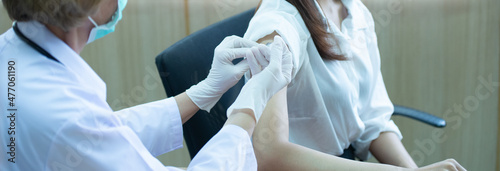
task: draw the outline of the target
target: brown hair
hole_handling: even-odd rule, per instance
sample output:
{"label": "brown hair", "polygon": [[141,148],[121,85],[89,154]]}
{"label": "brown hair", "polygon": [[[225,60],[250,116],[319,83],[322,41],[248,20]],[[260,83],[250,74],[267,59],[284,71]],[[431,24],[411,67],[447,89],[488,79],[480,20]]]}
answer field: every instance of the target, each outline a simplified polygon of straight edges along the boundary
{"label": "brown hair", "polygon": [[[317,49],[320,55],[323,59],[334,60],[346,60],[345,56],[341,54],[336,54],[333,50],[333,45],[331,42],[332,40],[338,44],[338,40],[334,36],[334,35],[329,33],[326,29],[328,27],[327,23],[323,22],[322,17],[313,0],[285,0],[296,7],[299,12],[301,16],[305,23],[305,24],[309,31]],[[257,8],[258,9],[263,0],[261,0]]]}
{"label": "brown hair", "polygon": [[2,0],[3,4],[7,11],[9,16],[12,20],[21,21],[29,21],[33,20],[45,24],[53,25],[62,29],[65,31],[77,26],[85,19],[97,11],[98,5],[102,0]]}

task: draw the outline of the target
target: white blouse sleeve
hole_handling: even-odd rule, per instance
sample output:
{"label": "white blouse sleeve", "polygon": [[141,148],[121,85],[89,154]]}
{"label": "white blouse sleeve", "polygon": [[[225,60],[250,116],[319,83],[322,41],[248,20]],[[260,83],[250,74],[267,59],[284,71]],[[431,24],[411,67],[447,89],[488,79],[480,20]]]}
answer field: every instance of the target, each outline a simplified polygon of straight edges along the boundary
{"label": "white blouse sleeve", "polygon": [[176,102],[174,98],[170,98],[161,100],[125,109],[115,112],[122,123],[130,128],[136,134],[147,149],[155,156],[163,154],[182,147],[183,145],[183,133],[181,116]]}
{"label": "white blouse sleeve", "polygon": [[226,125],[217,134],[208,141],[192,160],[187,170],[190,171],[257,171],[257,163],[249,135],[245,130],[238,126],[232,125]]}
{"label": "white blouse sleeve", "polygon": [[297,20],[296,15],[299,15],[295,7],[285,1],[277,0],[266,0],[262,2],[260,7],[254,16],[251,20],[248,28],[244,36],[244,38],[254,41],[256,41],[266,36],[271,34],[276,31],[283,39],[287,45],[292,54],[293,58],[293,68],[292,79],[296,74],[300,64],[300,59],[301,53],[301,47],[304,47],[307,39],[307,34],[303,31],[301,26]]}
{"label": "white blouse sleeve", "polygon": [[372,141],[378,138],[381,132],[393,132],[401,139],[403,138],[399,129],[395,123],[390,119],[394,111],[394,107],[388,95],[383,79],[382,72],[381,74],[380,53],[378,48],[377,37],[375,31],[375,25],[373,17],[367,8],[359,1],[357,1],[358,5],[362,9],[367,25],[368,23],[369,28],[366,32],[367,39],[372,41],[367,41],[367,44],[370,58],[373,63],[374,75],[372,88],[369,90],[367,98],[365,99],[365,103],[362,114],[359,115],[365,125],[365,129],[360,138],[353,143],[353,145],[356,150],[356,154],[360,159],[365,160],[369,158],[371,154],[369,151],[369,147]]}
{"label": "white blouse sleeve", "polygon": [[365,126],[365,129],[358,140],[357,140],[352,144],[356,151],[356,156],[363,160],[367,160],[370,156],[369,147],[372,141],[379,137],[380,133],[385,132],[394,132],[402,140],[402,136],[400,131],[393,121],[390,118],[394,110],[394,106],[390,100],[385,87],[382,76],[380,70],[377,75],[376,82],[367,99],[367,103],[362,111],[363,113],[359,115]]}

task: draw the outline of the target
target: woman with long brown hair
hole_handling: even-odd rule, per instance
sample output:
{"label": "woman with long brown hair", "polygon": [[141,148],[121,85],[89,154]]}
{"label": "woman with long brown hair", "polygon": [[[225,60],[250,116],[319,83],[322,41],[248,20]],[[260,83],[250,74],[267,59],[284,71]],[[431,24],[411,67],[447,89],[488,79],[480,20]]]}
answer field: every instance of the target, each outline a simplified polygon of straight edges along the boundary
{"label": "woman with long brown hair", "polygon": [[[360,0],[262,0],[254,16],[244,37],[262,44],[267,44],[273,41],[273,37],[281,36],[292,53],[293,65],[292,82],[268,102],[261,120],[256,127],[253,137],[253,143],[260,170],[384,170],[408,168],[419,169],[400,141],[402,137],[398,128],[390,118],[394,110],[383,81],[380,66],[380,57],[375,33],[373,17]],[[424,169],[466,170],[452,158],[423,168]],[[254,48],[253,53],[259,60],[249,61],[252,73],[257,72],[266,66],[267,62],[261,53]],[[357,157],[365,161],[372,153],[382,165],[343,159]],[[354,150],[354,154],[343,153]]]}

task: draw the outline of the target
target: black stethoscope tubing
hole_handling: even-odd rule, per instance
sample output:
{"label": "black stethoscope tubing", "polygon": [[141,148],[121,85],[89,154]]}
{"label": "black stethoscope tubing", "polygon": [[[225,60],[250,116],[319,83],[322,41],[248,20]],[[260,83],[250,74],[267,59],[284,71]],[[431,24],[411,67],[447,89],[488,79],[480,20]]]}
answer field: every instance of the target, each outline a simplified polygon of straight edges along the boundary
{"label": "black stethoscope tubing", "polygon": [[19,29],[17,23],[18,22],[16,22],[13,27],[13,29],[16,34],[20,39],[31,47],[35,50],[39,52],[41,54],[47,57],[47,58],[62,64],[62,63],[53,56],[48,52],[38,45],[25,36]]}

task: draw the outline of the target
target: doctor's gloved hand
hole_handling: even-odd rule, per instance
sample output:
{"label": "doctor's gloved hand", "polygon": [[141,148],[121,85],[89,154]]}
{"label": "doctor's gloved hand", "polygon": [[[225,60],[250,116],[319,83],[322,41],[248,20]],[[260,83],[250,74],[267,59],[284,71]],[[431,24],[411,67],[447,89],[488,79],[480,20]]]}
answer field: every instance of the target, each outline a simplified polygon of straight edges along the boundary
{"label": "doctor's gloved hand", "polygon": [[246,56],[247,56],[248,64],[250,68],[250,71],[247,71],[245,74],[246,79],[250,79],[253,75],[260,73],[263,69],[269,65],[270,56],[271,50],[268,46],[261,44],[257,46],[252,47]]}
{"label": "doctor's gloved hand", "polygon": [[[280,90],[289,84],[291,80],[291,75],[293,66],[292,61],[292,55],[288,48],[281,37],[276,36],[270,47],[262,46],[258,46],[264,56],[269,59],[269,64],[261,71],[252,71],[252,77],[243,87],[235,102],[230,106],[227,112],[228,118],[232,113],[234,109],[251,109],[254,113],[256,121],[258,121],[269,99]],[[252,51],[247,52],[247,61],[256,61]],[[264,48],[270,48],[267,50]]]}
{"label": "doctor's gloved hand", "polygon": [[235,59],[245,57],[247,51],[253,46],[259,45],[257,43],[237,36],[228,36],[215,49],[213,62],[209,74],[206,79],[188,89],[186,92],[190,98],[199,108],[208,112],[217,102],[224,93],[238,82],[246,71],[250,69],[246,60],[244,60],[235,65],[231,62]]}

